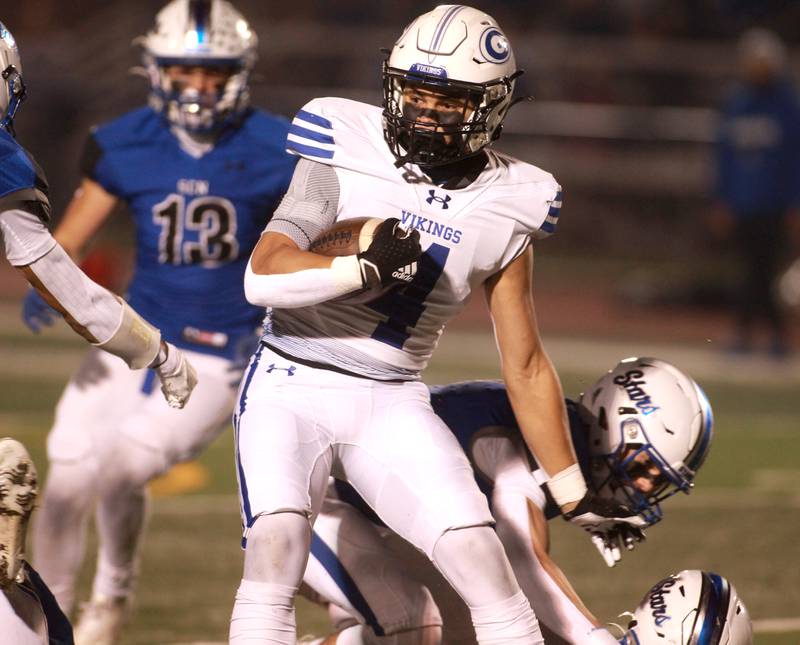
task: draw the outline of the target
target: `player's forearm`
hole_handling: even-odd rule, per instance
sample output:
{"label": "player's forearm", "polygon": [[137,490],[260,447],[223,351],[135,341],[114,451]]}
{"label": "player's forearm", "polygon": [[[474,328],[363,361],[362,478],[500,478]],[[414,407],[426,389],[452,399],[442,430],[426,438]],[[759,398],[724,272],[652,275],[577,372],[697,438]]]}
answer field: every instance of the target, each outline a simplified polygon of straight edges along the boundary
{"label": "player's forearm", "polygon": [[[309,306],[333,299],[355,291],[362,286],[361,272],[355,256],[345,256],[332,259],[324,258],[329,266],[322,268],[307,268],[292,272],[273,274],[260,274],[253,269],[252,262],[248,263],[244,279],[245,295],[249,303],[262,307],[293,308]],[[310,252],[305,255],[315,255]]]}
{"label": "player's forearm", "polygon": [[530,355],[529,360],[522,364],[504,362],[503,375],[512,407],[526,443],[535,456],[540,467],[551,476],[577,463],[570,435],[563,394],[560,382],[548,357],[544,350],[540,349]]}
{"label": "player's forearm", "polygon": [[112,293],[90,280],[72,261],[57,244],[52,250],[37,260],[19,268],[29,282],[53,308],[59,311],[73,330],[89,342],[123,359],[130,367],[137,369],[150,365],[157,356],[160,345],[160,332],[141,318],[125,303]]}
{"label": "player's forearm", "polygon": [[[505,548],[518,582],[534,608],[541,623],[567,642],[576,643],[587,643],[587,635],[600,624],[582,602],[563,573],[546,553],[546,521],[540,511],[534,507],[533,511],[539,512],[541,526],[536,526],[533,515],[529,515],[527,498],[517,492],[495,487],[492,501],[493,514],[496,520],[496,530]],[[613,637],[609,636],[609,643],[614,643]]]}

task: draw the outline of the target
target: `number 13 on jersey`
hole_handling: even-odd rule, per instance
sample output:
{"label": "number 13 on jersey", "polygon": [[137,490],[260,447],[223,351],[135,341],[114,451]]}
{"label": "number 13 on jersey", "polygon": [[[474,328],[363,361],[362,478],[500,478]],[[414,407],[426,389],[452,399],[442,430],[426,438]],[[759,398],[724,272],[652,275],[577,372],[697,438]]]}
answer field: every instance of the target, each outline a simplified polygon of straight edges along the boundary
{"label": "number 13 on jersey", "polygon": [[153,220],[161,229],[158,243],[160,264],[219,264],[233,260],[238,256],[239,244],[236,238],[237,223],[235,206],[228,200],[220,197],[207,196],[195,198],[187,202],[186,197],[179,194],[170,194],[167,198],[153,207]]}

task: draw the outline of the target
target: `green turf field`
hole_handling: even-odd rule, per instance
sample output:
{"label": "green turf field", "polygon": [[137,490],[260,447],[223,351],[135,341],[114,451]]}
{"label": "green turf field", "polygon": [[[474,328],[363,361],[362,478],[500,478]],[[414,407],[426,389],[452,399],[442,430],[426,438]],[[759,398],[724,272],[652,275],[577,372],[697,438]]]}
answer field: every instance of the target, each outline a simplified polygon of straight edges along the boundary
{"label": "green turf field", "polygon": [[[669,573],[684,568],[704,568],[723,573],[736,585],[758,626],[769,627],[765,619],[796,619],[792,632],[759,631],[754,641],[760,645],[797,645],[800,641],[800,549],[796,543],[800,525],[800,422],[797,407],[800,402],[800,386],[797,373],[779,378],[741,378],[748,365],[733,365],[701,381],[715,409],[717,434],[712,450],[692,495],[672,499],[665,506],[667,520],[649,531],[647,543],[624,555],[622,563],[610,571],[582,532],[560,521],[552,522],[554,555],[590,608],[605,620],[612,620],[621,611],[632,608],[650,584]],[[134,617],[123,641],[126,645],[225,641],[232,598],[240,576],[239,526],[230,432],[225,433],[200,460],[209,473],[207,485],[186,495],[156,497],[145,549],[141,582]],[[65,334],[48,335],[37,343],[0,311],[0,348],[0,430],[27,443],[42,472],[46,471],[43,442],[52,417],[52,409],[70,369],[81,355],[81,345]],[[430,383],[499,375],[490,340],[455,334],[448,338],[425,378]],[[597,360],[586,359],[586,371],[575,369],[576,361],[566,361],[570,344],[566,339],[553,360],[564,354],[562,377],[566,393],[575,393],[598,376]],[[298,617],[301,634],[325,630],[325,615],[303,602]],[[88,591],[89,571],[82,579],[83,596]]]}

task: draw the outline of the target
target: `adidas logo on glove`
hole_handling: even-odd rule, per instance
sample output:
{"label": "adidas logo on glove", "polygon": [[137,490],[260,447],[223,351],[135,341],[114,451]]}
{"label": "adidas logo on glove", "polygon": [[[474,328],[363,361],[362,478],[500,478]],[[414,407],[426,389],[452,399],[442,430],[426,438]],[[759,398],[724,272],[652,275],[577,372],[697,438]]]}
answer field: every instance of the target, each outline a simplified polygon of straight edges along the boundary
{"label": "adidas logo on glove", "polygon": [[409,284],[413,279],[417,270],[417,263],[413,261],[413,263],[397,269],[393,271],[391,275],[395,279]]}

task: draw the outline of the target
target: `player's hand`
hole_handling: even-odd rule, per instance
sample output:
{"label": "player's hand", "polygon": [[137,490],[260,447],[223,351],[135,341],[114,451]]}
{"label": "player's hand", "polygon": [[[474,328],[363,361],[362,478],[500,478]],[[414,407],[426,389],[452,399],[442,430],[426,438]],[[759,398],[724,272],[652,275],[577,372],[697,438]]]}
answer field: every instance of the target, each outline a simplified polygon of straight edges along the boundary
{"label": "player's hand", "polygon": [[616,563],[620,561],[623,547],[629,551],[634,549],[636,544],[645,540],[646,536],[643,530],[626,524],[619,524],[606,531],[592,533],[591,540],[598,550],[608,567],[614,567]]}
{"label": "player's hand", "polygon": [[563,513],[564,518],[591,533],[595,533],[607,531],[620,524],[625,524],[635,528],[644,528],[648,524],[642,517],[625,505],[613,499],[597,497],[591,490],[587,492],[575,508],[568,512]]}
{"label": "player's hand", "polygon": [[167,402],[170,407],[180,409],[185,406],[197,382],[196,371],[178,348],[171,344],[162,341],[162,346],[156,359],[151,366],[157,373],[161,382],[161,390]]}
{"label": "player's hand", "polygon": [[408,230],[401,227],[398,218],[389,218],[379,225],[375,231],[372,242],[366,251],[357,254],[361,272],[363,287],[370,288],[398,283],[408,283],[412,281],[417,270],[417,261],[422,252],[419,233],[416,229]]}
{"label": "player's hand", "polygon": [[23,301],[22,310],[22,317],[27,327],[35,333],[39,333],[41,327],[52,325],[56,316],[61,315],[46,302],[36,289],[30,288]]}

